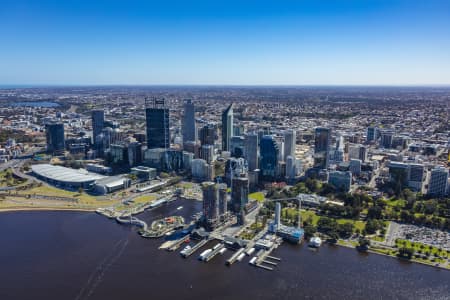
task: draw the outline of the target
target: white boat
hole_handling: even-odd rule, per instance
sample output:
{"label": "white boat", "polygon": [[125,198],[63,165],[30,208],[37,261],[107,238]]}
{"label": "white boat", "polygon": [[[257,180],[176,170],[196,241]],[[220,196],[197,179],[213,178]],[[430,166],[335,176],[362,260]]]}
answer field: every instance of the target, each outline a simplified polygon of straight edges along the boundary
{"label": "white boat", "polygon": [[184,247],[180,253],[181,255],[185,255],[192,247],[190,245],[186,245],[188,246]]}
{"label": "white boat", "polygon": [[309,245],[310,247],[319,248],[321,246],[322,242],[322,240],[318,237],[311,237],[309,241]]}
{"label": "white boat", "polygon": [[182,206],[180,206],[176,209],[179,210],[180,210],[184,207]]}
{"label": "white boat", "polygon": [[204,251],[200,254],[199,259],[203,261],[205,260],[208,255],[212,252],[212,249],[208,249]]}

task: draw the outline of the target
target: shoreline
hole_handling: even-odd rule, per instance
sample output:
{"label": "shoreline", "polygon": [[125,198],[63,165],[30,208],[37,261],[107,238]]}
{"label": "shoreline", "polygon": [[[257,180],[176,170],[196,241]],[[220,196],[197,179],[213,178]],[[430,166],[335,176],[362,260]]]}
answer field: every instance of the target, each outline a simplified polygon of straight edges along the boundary
{"label": "shoreline", "polygon": [[[405,262],[414,263],[415,263],[431,267],[441,270],[443,270],[450,271],[450,269],[439,265],[440,266],[437,266],[431,263],[430,264],[412,259],[408,260],[409,259],[402,259],[396,256],[391,255],[384,253],[379,252],[375,250],[371,250],[370,248],[365,252],[368,253],[375,254],[384,256],[397,259],[397,260],[401,260]],[[358,251],[355,247],[349,245],[339,244],[337,243],[334,245],[344,247]]]}
{"label": "shoreline", "polygon": [[[56,208],[38,207],[40,208],[34,207],[25,207],[21,208],[6,208],[4,209],[0,208],[0,214],[3,212],[9,212],[32,211],[52,211],[59,212],[57,211],[90,212],[96,212],[95,208],[90,209],[84,208]],[[430,264],[421,261],[417,261],[413,259],[409,260],[403,260],[406,262],[415,263],[431,267],[442,270],[450,271],[450,269],[442,266],[437,266],[430,263]],[[370,253],[387,257],[394,258],[400,260],[397,256],[387,255],[389,254],[379,252],[375,250],[368,249],[367,253]],[[336,243],[334,245],[356,250],[357,251],[355,247],[348,245]]]}
{"label": "shoreline", "polygon": [[36,208],[38,207],[24,207],[16,208],[13,207],[9,208],[0,208],[0,214],[3,212],[10,212],[29,211],[66,211],[85,212],[95,212],[96,208],[89,209],[85,208],[58,208],[42,207]]}

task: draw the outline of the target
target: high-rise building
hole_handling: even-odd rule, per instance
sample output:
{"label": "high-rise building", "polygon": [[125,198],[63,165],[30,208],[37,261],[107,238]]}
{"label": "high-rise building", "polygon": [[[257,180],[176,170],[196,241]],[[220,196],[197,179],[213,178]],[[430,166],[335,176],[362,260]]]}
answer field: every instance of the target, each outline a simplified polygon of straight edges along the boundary
{"label": "high-rise building", "polygon": [[367,140],[368,142],[377,140],[379,135],[378,128],[376,127],[368,127],[367,130]]}
{"label": "high-rise building", "polygon": [[133,142],[128,144],[128,163],[130,167],[136,166],[141,164],[142,162],[142,144],[138,142]]}
{"label": "high-rise building", "polygon": [[428,189],[428,194],[434,196],[446,196],[448,189],[449,171],[446,167],[438,166],[433,169],[432,168]]}
{"label": "high-rise building", "polygon": [[199,137],[201,145],[214,145],[217,138],[217,125],[210,123],[205,125],[199,130]]}
{"label": "high-rise building", "polygon": [[206,223],[207,227],[213,227],[218,220],[220,215],[220,210],[219,199],[218,186],[213,182],[202,182],[203,200],[203,216]]}
{"label": "high-rise building", "polygon": [[222,114],[222,150],[225,151],[230,151],[230,144],[231,138],[233,135],[233,103],[228,106],[228,107]]}
{"label": "high-rise building", "polygon": [[409,178],[408,183],[408,187],[415,191],[420,192],[422,192],[423,187],[423,183],[425,179],[425,174],[426,176],[424,165],[420,164],[410,164]]}
{"label": "high-rise building", "polygon": [[289,130],[284,131],[284,156],[283,160],[286,161],[288,156],[291,156],[295,158],[296,137],[296,131],[291,129]]}
{"label": "high-rise building", "polygon": [[211,164],[214,160],[214,147],[215,146],[206,144],[201,147],[200,154],[200,158],[205,160],[208,164]]}
{"label": "high-rise building", "polygon": [[245,207],[245,206],[248,202],[249,185],[249,181],[247,177],[233,177],[232,179],[231,190],[231,199],[232,203],[233,211],[237,213],[241,212]]}
{"label": "high-rise building", "polygon": [[401,189],[407,186],[410,175],[410,167],[407,163],[391,161],[388,165],[389,169],[390,180],[396,184],[396,189]]}
{"label": "high-rise building", "polygon": [[196,141],[197,139],[197,133],[195,119],[195,107],[191,99],[186,99],[184,102],[184,114],[182,120],[182,128],[183,142],[192,141]]}
{"label": "high-rise building", "polygon": [[244,156],[245,148],[245,140],[243,136],[232,136],[230,140],[230,146],[229,148],[232,156],[235,157],[242,157]]}
{"label": "high-rise building", "polygon": [[328,183],[333,185],[336,189],[344,192],[348,192],[350,190],[352,177],[352,173],[349,171],[330,171],[328,179]]}
{"label": "high-rise building", "polygon": [[394,131],[390,130],[383,130],[381,133],[381,135],[380,146],[384,148],[388,149],[392,147],[393,138],[394,134]]}
{"label": "high-rise building", "polygon": [[245,135],[245,143],[244,141],[245,147],[245,158],[247,159],[248,165],[248,169],[251,171],[255,171],[253,170],[258,169],[259,162],[258,160],[259,156],[258,139],[258,135],[254,133],[249,134]]}
{"label": "high-rise building", "polygon": [[315,128],[315,138],[314,161],[314,168],[323,169],[327,169],[329,165],[329,153],[331,142],[331,129],[320,127]]}
{"label": "high-rise building", "polygon": [[164,99],[157,99],[153,98],[150,101],[146,100],[146,120],[147,142],[147,149],[162,148],[166,149],[170,148],[170,139],[169,116],[169,108],[166,107]]}
{"label": "high-rise building", "polygon": [[53,154],[61,154],[64,152],[65,146],[64,123],[55,122],[50,123],[46,124],[46,134],[47,152]]}
{"label": "high-rise building", "polygon": [[102,110],[93,110],[92,113],[92,127],[93,143],[94,145],[98,145],[102,143],[99,140],[99,135],[101,134],[104,127],[104,121],[105,123],[104,116],[104,111]]}
{"label": "high-rise building", "polygon": [[264,135],[260,142],[260,176],[262,180],[267,181],[271,181],[275,180],[277,176],[278,160],[279,150],[278,145],[276,141],[272,135]]}

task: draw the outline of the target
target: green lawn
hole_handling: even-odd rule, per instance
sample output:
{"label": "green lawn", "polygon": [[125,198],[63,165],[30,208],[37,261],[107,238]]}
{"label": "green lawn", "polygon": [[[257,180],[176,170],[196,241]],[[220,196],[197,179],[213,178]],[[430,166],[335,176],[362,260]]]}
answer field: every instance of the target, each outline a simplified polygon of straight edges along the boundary
{"label": "green lawn", "polygon": [[156,199],[156,196],[154,195],[141,195],[143,196],[139,196],[133,199],[133,203],[136,204],[146,203],[152,201]]}
{"label": "green lawn", "polygon": [[301,213],[301,217],[303,222],[304,221],[310,218],[311,218],[312,222],[313,225],[316,226],[318,221],[320,218],[315,212],[310,210],[305,210],[307,211],[302,210]]}
{"label": "green lawn", "polygon": [[250,199],[253,199],[258,201],[259,202],[263,202],[265,199],[264,194],[261,192],[255,192],[248,195],[249,200]]}

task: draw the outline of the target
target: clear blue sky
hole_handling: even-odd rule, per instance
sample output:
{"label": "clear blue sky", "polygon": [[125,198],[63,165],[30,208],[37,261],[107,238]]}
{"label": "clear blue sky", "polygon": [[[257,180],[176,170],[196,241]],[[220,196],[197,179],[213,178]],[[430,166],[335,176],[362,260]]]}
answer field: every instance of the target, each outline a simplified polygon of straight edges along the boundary
{"label": "clear blue sky", "polygon": [[408,84],[450,84],[450,0],[352,0],[240,1],[230,0],[188,1],[78,0],[41,1],[1,0],[0,5],[0,84],[274,84],[304,85],[315,84],[397,85]]}

